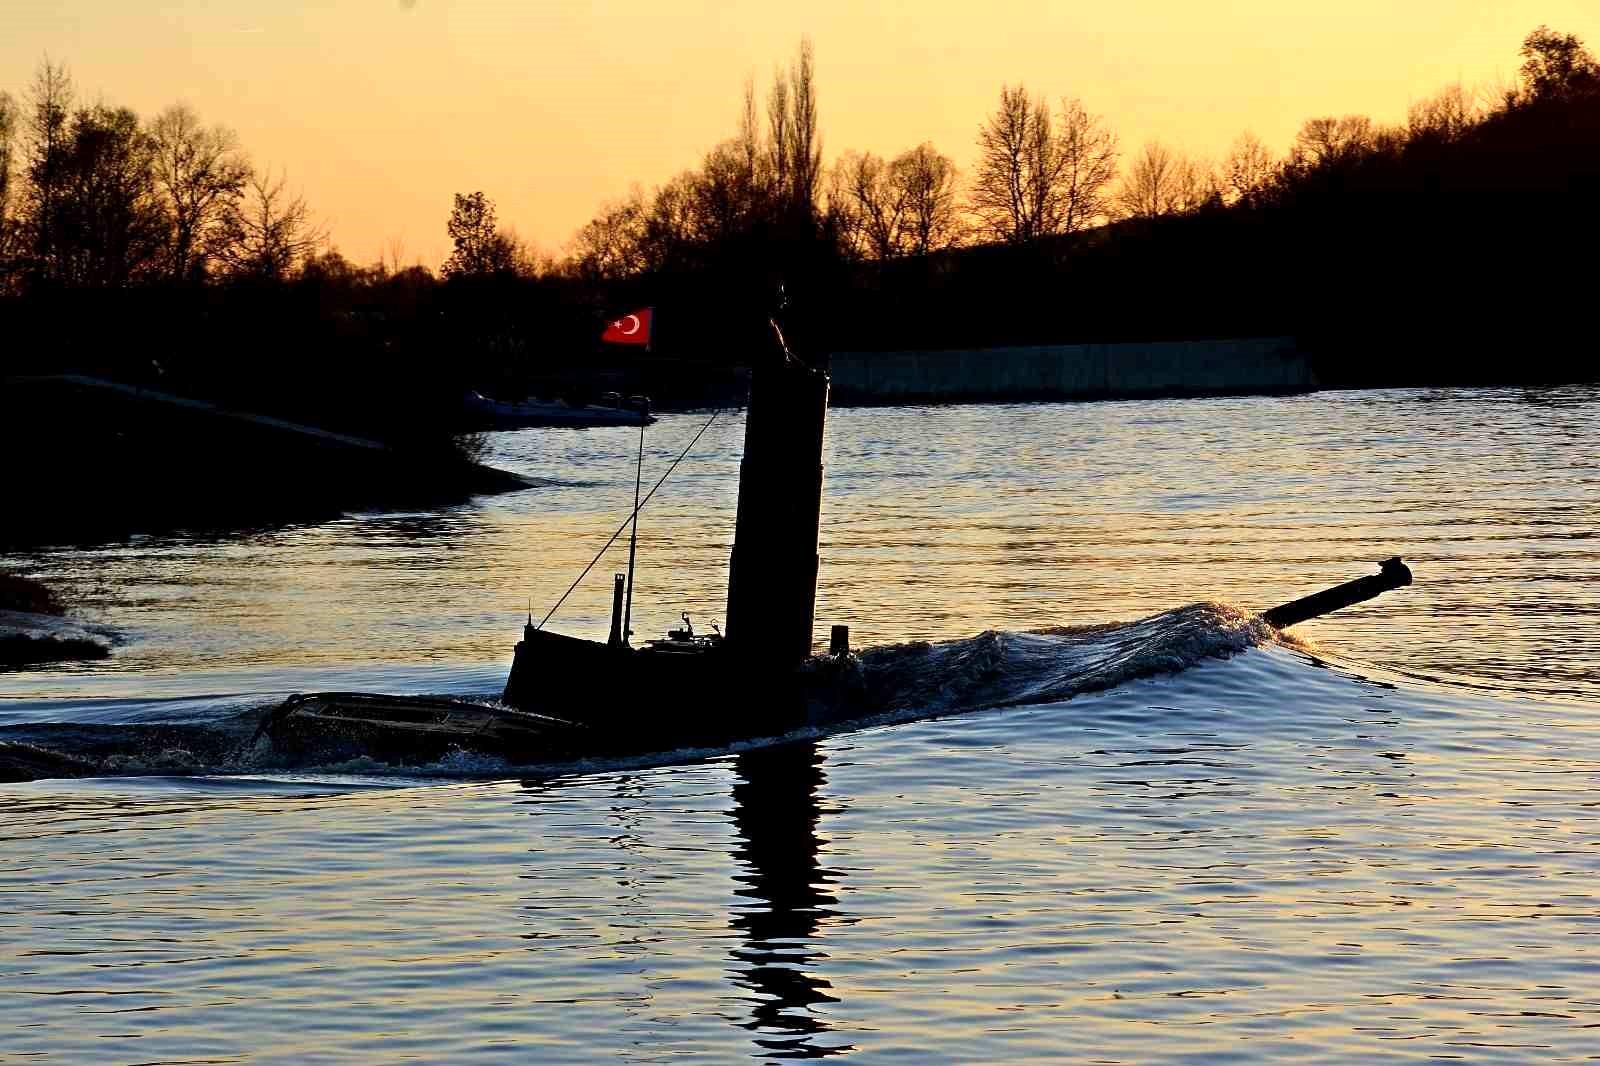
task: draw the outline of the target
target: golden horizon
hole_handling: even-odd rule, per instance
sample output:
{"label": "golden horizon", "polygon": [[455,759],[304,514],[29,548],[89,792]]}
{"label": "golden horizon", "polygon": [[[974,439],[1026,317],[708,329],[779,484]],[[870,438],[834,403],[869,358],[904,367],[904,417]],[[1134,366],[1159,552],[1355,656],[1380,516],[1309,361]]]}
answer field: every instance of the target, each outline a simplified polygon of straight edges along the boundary
{"label": "golden horizon", "polygon": [[556,254],[605,202],[668,180],[733,132],[744,82],[753,76],[761,93],[804,35],[815,42],[825,163],[849,149],[891,156],[926,140],[969,170],[977,131],[1005,84],[1021,84],[1050,98],[1078,97],[1119,136],[1124,160],[1150,139],[1213,161],[1247,130],[1281,154],[1304,119],[1360,112],[1382,122],[1399,122],[1410,104],[1453,82],[1471,86],[1511,80],[1523,36],[1542,23],[1600,46],[1600,10],[1576,0],[1532,4],[1421,0],[1398,12],[1377,0],[1352,0],[1334,10],[1307,12],[1260,0],[1235,0],[1203,10],[1171,0],[1145,0],[1081,11],[1041,0],[991,4],[981,11],[945,5],[819,3],[798,14],[726,10],[703,1],[662,7],[635,0],[580,6],[381,0],[325,10],[305,1],[218,6],[178,0],[157,11],[137,11],[102,0],[19,0],[0,16],[0,89],[20,97],[45,56],[70,68],[81,99],[131,107],[147,119],[172,103],[189,103],[205,121],[233,128],[256,165],[285,171],[347,258],[367,263],[393,252],[436,268],[450,248],[445,227],[454,193],[481,190],[497,203],[500,222],[546,254]]}

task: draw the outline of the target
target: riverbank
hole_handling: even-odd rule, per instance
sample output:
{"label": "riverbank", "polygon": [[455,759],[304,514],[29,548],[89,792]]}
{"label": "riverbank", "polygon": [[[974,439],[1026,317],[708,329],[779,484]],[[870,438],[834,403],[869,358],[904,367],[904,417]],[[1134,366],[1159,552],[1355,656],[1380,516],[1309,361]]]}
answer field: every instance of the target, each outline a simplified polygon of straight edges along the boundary
{"label": "riverbank", "polygon": [[13,474],[5,492],[13,518],[0,531],[0,544],[18,546],[112,540],[136,533],[185,528],[237,528],[288,521],[322,519],[354,509],[421,507],[526,488],[528,479],[475,461],[445,430],[405,447],[140,386],[77,374],[7,379],[0,394],[0,447]]}
{"label": "riverbank", "polygon": [[0,570],[0,670],[55,662],[102,659],[110,654],[109,631],[67,619],[65,608],[51,589],[37,580]]}

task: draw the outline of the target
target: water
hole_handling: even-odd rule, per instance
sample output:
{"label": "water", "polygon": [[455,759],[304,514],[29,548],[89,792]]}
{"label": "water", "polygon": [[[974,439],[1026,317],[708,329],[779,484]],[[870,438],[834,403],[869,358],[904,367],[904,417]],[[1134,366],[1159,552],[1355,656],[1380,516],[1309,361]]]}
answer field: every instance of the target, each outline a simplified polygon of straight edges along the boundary
{"label": "water", "polygon": [[[1599,792],[1600,389],[1322,394],[1300,398],[836,411],[830,417],[819,625],[842,620],[904,692],[892,715],[868,728],[800,736],[788,745],[611,764],[516,769],[468,759],[412,770],[361,763],[287,771],[236,736],[277,693],[320,686],[487,695],[501,683],[525,605],[553,602],[632,501],[628,431],[502,434],[496,461],[544,479],[539,489],[423,514],[369,515],[224,539],[176,536],[3,560],[49,578],[126,640],[104,664],[0,674],[0,737],[80,750],[91,733],[112,776],[0,785],[0,1061],[731,1060],[831,1055],[926,1060],[1068,1057],[1089,1061],[1393,1057],[1560,1061],[1593,1055],[1600,1018],[1600,853],[1593,828]],[[636,629],[719,620],[742,424],[735,414],[716,423],[642,523]],[[1248,611],[1356,575],[1399,551],[1419,583],[1278,640],[1248,622]],[[603,637],[617,556],[573,596],[552,627]],[[646,463],[662,470],[704,418],[684,414],[653,429]]]}

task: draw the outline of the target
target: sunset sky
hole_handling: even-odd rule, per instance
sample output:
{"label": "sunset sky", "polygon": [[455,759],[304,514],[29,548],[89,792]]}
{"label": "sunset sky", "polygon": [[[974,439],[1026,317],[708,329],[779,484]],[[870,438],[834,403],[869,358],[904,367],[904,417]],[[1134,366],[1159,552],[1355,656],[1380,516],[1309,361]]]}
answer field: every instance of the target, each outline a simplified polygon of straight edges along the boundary
{"label": "sunset sky", "polygon": [[965,168],[972,160],[974,134],[1004,82],[1082,99],[1118,133],[1127,154],[1150,138],[1215,159],[1247,128],[1281,152],[1303,118],[1358,111],[1389,122],[1403,117],[1407,104],[1454,80],[1474,84],[1514,75],[1520,39],[1541,22],[1600,46],[1600,5],[1593,0],[1353,0],[1318,4],[1263,0],[1122,0],[1113,4],[1003,0],[980,3],[817,2],[788,6],[652,0],[511,3],[504,0],[280,0],[274,3],[197,0],[4,0],[0,5],[0,88],[21,96],[43,55],[68,64],[82,98],[132,107],[146,117],[179,99],[236,131],[256,163],[286,170],[347,257],[369,262],[392,240],[404,241],[405,257],[436,265],[449,250],[444,226],[454,192],[481,189],[499,204],[500,219],[546,252],[557,253],[601,202],[667,179],[732,131],[742,84],[753,73],[761,92],[804,34],[815,41],[825,161],[850,148],[890,155],[928,139]]}

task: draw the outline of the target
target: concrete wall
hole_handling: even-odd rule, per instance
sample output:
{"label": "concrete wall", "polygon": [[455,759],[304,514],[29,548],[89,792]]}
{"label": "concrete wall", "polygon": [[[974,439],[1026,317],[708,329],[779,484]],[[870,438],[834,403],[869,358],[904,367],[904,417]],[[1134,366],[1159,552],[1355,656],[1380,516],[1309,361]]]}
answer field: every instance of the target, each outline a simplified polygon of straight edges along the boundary
{"label": "concrete wall", "polygon": [[1309,362],[1290,337],[1221,340],[1013,347],[969,350],[834,353],[831,358],[833,393],[836,403],[948,402],[1034,398],[1117,398],[1162,395],[1305,391],[1317,387]]}

